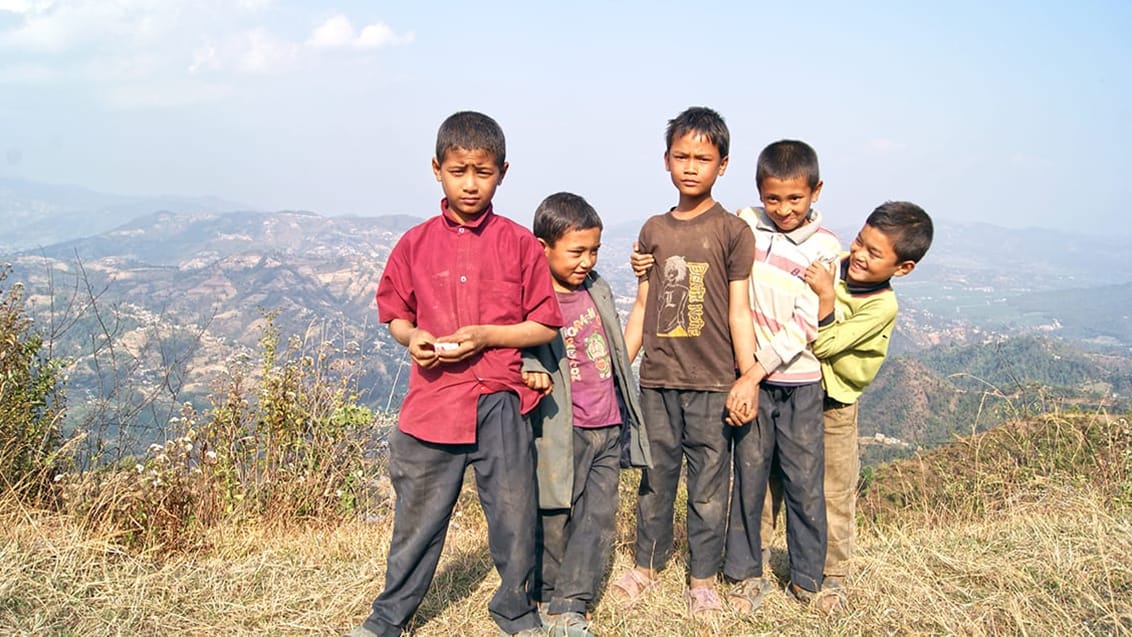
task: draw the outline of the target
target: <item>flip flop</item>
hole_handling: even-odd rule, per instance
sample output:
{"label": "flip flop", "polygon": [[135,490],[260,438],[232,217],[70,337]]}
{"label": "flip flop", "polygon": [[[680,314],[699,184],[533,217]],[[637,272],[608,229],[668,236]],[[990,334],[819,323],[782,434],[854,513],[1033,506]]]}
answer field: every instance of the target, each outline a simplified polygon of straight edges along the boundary
{"label": "flip flop", "polygon": [[737,583],[727,591],[728,602],[735,610],[746,613],[751,613],[758,609],[766,596],[775,587],[765,576],[747,579]]}
{"label": "flip flop", "polygon": [[622,604],[630,606],[636,603],[644,596],[660,586],[659,579],[649,577],[635,568],[631,568],[610,584],[610,592],[615,599]]}
{"label": "flip flop", "polygon": [[792,598],[826,615],[834,614],[845,609],[845,599],[842,591],[831,589],[825,589],[814,592],[804,589],[794,583],[790,583],[787,587],[786,591]]}

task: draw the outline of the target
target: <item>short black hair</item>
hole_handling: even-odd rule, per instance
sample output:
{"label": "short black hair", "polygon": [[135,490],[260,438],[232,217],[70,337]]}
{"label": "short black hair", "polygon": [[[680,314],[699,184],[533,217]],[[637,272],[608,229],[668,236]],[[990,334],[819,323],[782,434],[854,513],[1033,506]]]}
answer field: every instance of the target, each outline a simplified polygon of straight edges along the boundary
{"label": "short black hair", "polygon": [[690,133],[701,135],[718,148],[721,159],[729,156],[729,130],[723,118],[718,112],[706,107],[690,107],[669,121],[666,130],[666,152],[670,151],[674,140]]}
{"label": "short black hair", "polygon": [[866,220],[866,225],[874,227],[888,237],[891,242],[898,261],[907,261],[918,262],[924,257],[932,242],[934,229],[931,218],[921,207],[911,202],[899,201],[888,201],[876,208]]}
{"label": "short black hair", "polygon": [[447,152],[452,149],[481,150],[490,153],[494,156],[496,165],[501,168],[505,164],[506,148],[505,137],[499,124],[489,116],[473,111],[462,111],[453,114],[443,121],[438,131],[436,145],[436,161],[442,163]]}
{"label": "short black hair", "polygon": [[796,140],[780,140],[769,145],[761,151],[758,157],[756,172],[756,185],[761,186],[768,177],[783,180],[801,177],[805,179],[811,189],[815,188],[820,181],[820,174],[817,154],[813,148],[804,142]]}
{"label": "short black hair", "polygon": [[567,192],[559,192],[546,197],[536,209],[533,221],[533,234],[551,246],[570,230],[587,230],[593,228],[603,229],[602,222],[596,210],[581,196]]}

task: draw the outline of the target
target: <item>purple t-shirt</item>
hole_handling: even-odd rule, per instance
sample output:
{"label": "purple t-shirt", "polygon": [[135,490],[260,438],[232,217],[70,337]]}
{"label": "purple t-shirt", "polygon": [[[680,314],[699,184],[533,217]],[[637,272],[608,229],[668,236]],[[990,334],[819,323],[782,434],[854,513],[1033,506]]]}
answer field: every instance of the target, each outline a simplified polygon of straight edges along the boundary
{"label": "purple t-shirt", "polygon": [[586,290],[580,288],[574,292],[556,292],[564,321],[561,333],[564,340],[571,384],[573,421],[575,427],[592,428],[621,424],[621,417],[616,398],[610,349],[602,323],[591,296]]}

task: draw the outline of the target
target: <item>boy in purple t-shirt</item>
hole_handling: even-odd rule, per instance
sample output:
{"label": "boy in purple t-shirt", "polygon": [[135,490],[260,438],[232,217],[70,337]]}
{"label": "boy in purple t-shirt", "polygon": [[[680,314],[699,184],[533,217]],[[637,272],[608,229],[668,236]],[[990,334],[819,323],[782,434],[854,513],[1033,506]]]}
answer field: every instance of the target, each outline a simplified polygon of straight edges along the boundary
{"label": "boy in purple t-shirt", "polygon": [[530,417],[536,437],[540,516],[538,538],[542,558],[536,569],[534,598],[542,603],[549,616],[550,635],[590,636],[586,607],[593,602],[611,552],[618,499],[619,469],[623,466],[647,466],[650,462],[646,438],[639,433],[642,421],[626,347],[610,287],[593,269],[601,242],[602,222],[594,209],[581,196],[559,192],[544,199],[534,215],[533,230],[546,254],[564,323],[554,341],[524,352],[524,377],[530,387],[547,393]]}

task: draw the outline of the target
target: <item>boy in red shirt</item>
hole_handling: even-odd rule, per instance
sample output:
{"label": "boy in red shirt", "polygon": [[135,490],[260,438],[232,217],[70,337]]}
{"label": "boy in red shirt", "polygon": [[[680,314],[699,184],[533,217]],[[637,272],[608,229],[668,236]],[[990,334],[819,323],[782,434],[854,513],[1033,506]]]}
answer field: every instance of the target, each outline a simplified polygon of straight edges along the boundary
{"label": "boy in red shirt", "polygon": [[401,635],[418,608],[433,578],[467,465],[474,467],[480,500],[487,521],[490,551],[502,581],[487,609],[504,634],[544,635],[530,589],[535,561],[536,491],[532,430],[526,415],[540,398],[522,379],[520,349],[547,343],[557,335],[562,319],[542,247],[528,229],[494,213],[490,202],[507,169],[503,131],[493,119],[476,112],[458,112],[440,126],[432,169],[444,192],[440,214],[409,230],[391,252],[377,291],[378,314],[398,342],[407,347],[414,364],[396,430],[391,434],[389,473],[397,495],[393,534],[387,563],[385,589],[373,603],[373,612],[352,635]]}

